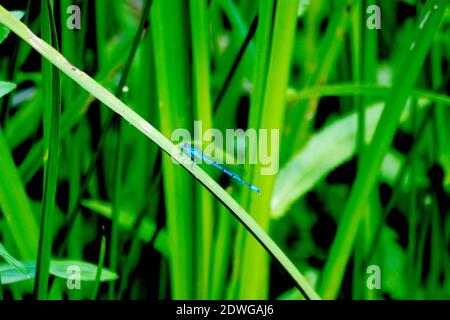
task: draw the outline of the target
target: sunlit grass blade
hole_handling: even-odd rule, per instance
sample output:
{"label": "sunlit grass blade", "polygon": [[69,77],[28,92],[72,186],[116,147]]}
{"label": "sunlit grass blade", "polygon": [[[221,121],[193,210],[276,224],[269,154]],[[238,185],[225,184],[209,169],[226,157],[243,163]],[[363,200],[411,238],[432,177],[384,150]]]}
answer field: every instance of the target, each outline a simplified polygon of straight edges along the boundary
{"label": "sunlit grass blade", "polygon": [[[194,102],[194,116],[196,121],[202,121],[203,131],[212,128],[212,113],[210,91],[210,42],[209,21],[207,1],[203,0],[189,2],[190,8],[193,60],[193,77],[192,81],[194,84],[193,92]],[[214,217],[214,199],[202,186],[197,186],[195,192],[197,201],[200,205],[196,209],[196,244],[197,248],[196,261],[196,297],[200,299],[204,299],[208,298],[208,290],[211,259],[211,249],[213,241]]]}
{"label": "sunlit grass blade", "polygon": [[[267,79],[263,88],[263,96],[261,114],[255,127],[269,129],[266,146],[273,151],[278,150],[280,141],[277,133],[283,126],[286,102],[286,94],[288,83],[289,69],[292,53],[299,1],[295,0],[290,0],[277,3],[275,10],[274,23],[271,45],[268,56]],[[241,253],[242,262],[239,272],[239,280],[236,298],[241,299],[267,299],[269,275],[269,262],[265,253],[253,238],[246,235],[242,243],[243,247]],[[270,202],[275,179],[274,175],[261,176],[258,172],[261,168],[261,164],[257,164],[253,170],[251,184],[258,186],[262,192],[260,196],[252,194],[249,201],[249,211],[254,212],[253,216],[257,222],[264,230],[268,230],[270,221]],[[256,265],[260,271],[255,272]],[[276,113],[270,112],[275,109]]]}

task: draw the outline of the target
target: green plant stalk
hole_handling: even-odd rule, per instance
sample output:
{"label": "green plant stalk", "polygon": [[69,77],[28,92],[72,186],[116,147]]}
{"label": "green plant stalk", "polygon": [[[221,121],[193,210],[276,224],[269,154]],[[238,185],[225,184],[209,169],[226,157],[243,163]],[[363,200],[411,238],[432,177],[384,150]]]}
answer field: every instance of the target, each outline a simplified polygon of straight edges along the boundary
{"label": "green plant stalk", "polygon": [[[70,171],[69,180],[69,207],[68,212],[74,210],[77,195],[80,191],[81,176],[80,159],[80,147],[82,143],[81,139],[80,128],[69,135],[66,141],[64,141],[64,132],[60,133],[61,144],[65,143],[70,153],[69,162]],[[65,27],[61,28],[61,46],[62,54],[79,67],[83,66],[83,60],[84,46],[78,44],[85,43],[86,32],[87,28],[82,28],[76,32]],[[68,256],[75,259],[82,259],[82,245],[79,240],[81,236],[81,216],[74,221],[73,227],[68,232],[67,238],[68,244]],[[78,108],[77,93],[77,84],[72,81],[68,78],[62,76],[63,103],[65,110],[72,110]],[[67,14],[66,10],[72,4],[72,0],[62,0],[60,7],[60,16],[64,18]],[[80,294],[79,290],[73,290],[70,297],[79,298]],[[86,20],[87,14],[83,14],[82,26],[86,25]],[[63,115],[61,118],[61,127],[65,124]]]}
{"label": "green plant stalk", "polygon": [[97,271],[92,292],[92,300],[96,300],[98,296],[100,286],[101,278],[102,271],[104,267],[104,263],[106,252],[106,238],[104,234],[103,234],[101,238],[101,242],[100,246],[99,257],[97,268]]}
{"label": "green plant stalk", "polygon": [[[217,0],[223,10],[229,19],[233,27],[233,30],[237,30],[239,38],[239,43],[243,42],[246,36],[248,29],[246,22],[244,18],[236,7],[236,4],[231,0]],[[247,60],[248,59],[255,56],[255,48],[254,43],[250,42],[248,51],[249,53]]]}
{"label": "green plant stalk", "polygon": [[[74,206],[78,195],[80,191],[81,177],[81,150],[83,142],[82,137],[82,130],[86,128],[82,126],[76,130],[74,132],[66,141],[66,150],[69,150],[70,159],[68,164],[69,170],[69,195],[68,212],[70,212]],[[82,260],[83,247],[83,243],[79,240],[83,238],[83,218],[81,215],[77,215],[77,217],[73,223],[73,227],[68,231],[67,240],[67,257],[78,260]],[[72,290],[69,294],[70,299],[79,300],[82,298],[80,290]]]}
{"label": "green plant stalk", "polygon": [[[109,266],[111,270],[115,272],[117,271],[119,248],[119,230],[120,208],[121,201],[123,161],[122,160],[122,133],[121,118],[115,115],[114,126],[116,129],[116,139],[114,151],[114,162],[112,204],[113,202],[111,221],[111,234],[109,246]],[[115,283],[110,283],[109,286],[108,296],[110,300],[114,299],[114,295]]]}
{"label": "green plant stalk", "polygon": [[[210,87],[210,60],[209,43],[210,45],[208,10],[207,0],[199,0],[197,1],[189,1],[191,22],[191,32],[193,56],[194,110],[195,121],[202,120],[202,130],[209,130],[212,126]],[[196,208],[197,232],[196,244],[197,248],[196,275],[196,295],[198,299],[208,299],[208,288],[210,281],[211,248],[213,240],[214,221],[213,217],[214,207],[213,198],[202,186],[197,186],[195,191],[197,200],[200,205]],[[203,137],[194,137],[195,141]]]}
{"label": "green plant stalk", "polygon": [[439,275],[441,271],[442,260],[441,255],[442,252],[445,252],[445,247],[441,244],[444,244],[441,227],[442,225],[441,219],[439,215],[439,207],[436,195],[434,196],[434,200],[436,203],[432,212],[431,225],[431,242],[430,246],[431,250],[430,267],[430,272],[427,279],[425,280],[428,284],[429,296],[430,299],[439,299],[439,293],[438,289],[439,285]]}
{"label": "green plant stalk", "polygon": [[[444,103],[438,103],[435,108],[435,117],[434,117],[439,154],[439,160],[443,167],[450,166],[450,143],[447,138],[450,134],[450,130],[447,125],[449,113],[446,110],[446,106],[450,106],[450,96],[448,101],[445,106]],[[448,73],[445,80],[441,67],[444,60],[442,49],[440,44],[435,44],[432,48],[431,55],[432,83],[432,87],[437,91],[440,87],[444,86],[444,81],[448,81]],[[448,188],[450,184],[450,172],[447,172],[444,178],[444,188]]]}
{"label": "green plant stalk", "polygon": [[[263,103],[263,99],[267,78],[267,71],[269,63],[271,43],[272,39],[272,31],[274,11],[274,2],[270,1],[260,1],[258,9],[258,25],[256,31],[256,49],[255,62],[253,70],[253,87],[251,97],[251,103],[249,117],[249,128],[256,128],[260,126]],[[242,228],[238,228],[234,245],[233,264],[231,279],[227,292],[227,297],[232,299],[238,294],[239,278],[241,267],[245,237],[245,232]],[[249,207],[251,192],[248,190],[243,190],[241,198],[245,208]],[[252,179],[252,168],[249,168],[249,178]]]}
{"label": "green plant stalk", "polygon": [[329,258],[326,262],[319,291],[324,298],[331,299],[336,297],[340,288],[346,266],[351,253],[359,223],[368,198],[377,180],[378,174],[383,158],[391,143],[398,125],[399,119],[407,98],[410,94],[432,42],[434,33],[438,28],[446,6],[446,0],[429,0],[424,8],[420,19],[427,17],[427,21],[422,21],[415,34],[415,38],[411,43],[411,47],[406,48],[405,56],[397,72],[391,94],[388,99],[372,141],[365,151],[361,160],[361,165],[338,227],[336,236],[330,250]]}
{"label": "green plant stalk", "polygon": [[[409,265],[414,266],[416,261],[417,239],[417,228],[419,220],[419,216],[416,209],[417,203],[416,184],[417,152],[412,152],[409,158],[410,175],[408,195],[408,223],[410,232],[408,234],[407,259]],[[414,295],[415,291],[420,286],[415,287],[415,274],[417,270],[413,267],[407,269],[408,271],[407,278],[409,279],[408,284],[408,290],[410,294]],[[412,111],[411,124],[413,135],[417,130],[416,122],[417,114],[416,101],[413,101],[411,107]],[[413,300],[414,296],[410,296]]]}
{"label": "green plant stalk", "polygon": [[267,77],[267,70],[269,63],[269,59],[271,40],[271,35],[273,22],[274,4],[272,1],[259,1],[259,21],[256,33],[256,51],[255,64],[253,78],[253,86],[254,86],[251,97],[251,106],[249,118],[249,127],[257,127],[261,120],[261,112],[263,105],[264,90],[266,85]]}
{"label": "green plant stalk", "polygon": [[[416,289],[422,286],[422,277],[427,236],[429,228],[431,227],[432,214],[425,215],[424,220],[419,223],[415,223],[417,228],[415,238],[416,242],[414,246],[416,253],[417,258],[413,266],[415,269],[411,276],[414,278],[410,279],[412,280],[411,287]],[[421,297],[418,296],[419,290],[414,290],[409,293],[408,299],[416,299]],[[432,204],[433,208],[430,210],[435,210],[434,206],[437,204],[434,200]]]}
{"label": "green plant stalk", "polygon": [[[43,93],[44,91],[44,138],[48,147],[48,162],[46,167],[44,162],[44,189],[41,219],[39,244],[37,262],[35,289],[34,287],[36,299],[46,299],[48,291],[48,285],[51,255],[52,255],[52,221],[55,209],[55,204],[57,184],[60,136],[61,106],[60,79],[60,71],[42,56],[42,62],[43,66],[42,70],[44,82]],[[57,46],[57,39],[56,30],[53,18],[53,5],[47,0],[41,0],[41,26],[44,37],[48,37],[51,42]]]}
{"label": "green plant stalk", "polygon": [[[441,219],[437,209],[433,213],[433,221],[432,234],[434,243],[432,246],[432,254],[433,260],[431,266],[437,266],[432,273],[434,277],[430,276],[430,283],[429,292],[434,293],[439,292],[439,271],[444,275],[447,269],[446,262],[448,255],[441,257],[439,253],[445,251],[445,232],[443,231]],[[434,111],[434,125],[435,135],[438,147],[438,157],[440,162],[443,167],[447,167],[450,162],[450,151],[448,139],[449,133],[449,129],[447,125],[448,115],[442,104],[436,104]],[[444,75],[441,67],[444,61],[442,53],[443,50],[439,44],[434,44],[432,47],[431,56],[432,86],[435,90],[443,86]],[[444,188],[448,187],[450,174],[448,170],[444,175],[442,183]],[[436,294],[430,298],[437,299],[442,298]],[[445,80],[448,81],[448,73]]]}
{"label": "green plant stalk", "polygon": [[[263,93],[265,88],[267,76],[267,70],[269,63],[269,58],[274,10],[274,3],[271,1],[260,1],[258,11],[258,25],[256,31],[256,52],[253,76],[253,88],[251,98],[251,102],[249,118],[249,128],[257,128],[260,123],[261,111],[263,107]],[[242,253],[244,237],[244,231],[239,227],[234,246],[234,253],[232,273],[227,295],[231,298],[237,295],[239,281],[240,267],[242,259]],[[247,209],[249,204],[250,192],[244,190],[242,196],[242,201]],[[250,178],[253,173],[250,169]]]}
{"label": "green plant stalk", "polygon": [[[352,6],[350,32],[351,54],[351,62],[352,80],[356,83],[361,83],[363,74],[362,69],[363,64],[362,49],[362,32],[364,31],[362,21],[362,9],[363,7],[362,0],[354,0],[354,5]],[[364,229],[360,229],[354,256],[353,282],[352,295],[353,299],[362,299],[363,289],[365,286],[361,284],[362,275],[360,271],[360,265],[365,255],[365,249],[368,244],[370,231],[366,227],[369,225],[371,210],[370,206],[367,207],[363,225]],[[355,145],[359,153],[357,158],[360,159],[365,147],[365,106],[362,97],[355,95],[353,101],[354,109],[357,110],[358,118],[358,128]]]}
{"label": "green plant stalk", "polygon": [[60,54],[53,48],[39,38],[21,22],[0,5],[0,22],[21,38],[83,88],[123,118],[160,147],[163,151],[169,155],[209,190],[225,205],[240,223],[244,225],[249,232],[255,236],[261,244],[280,264],[292,278],[299,289],[305,296],[311,299],[319,299],[319,297],[295,266],[284,253],[268,235],[242,207],[215,181],[203,170],[198,166],[190,161],[173,143],[140,116],[85,73],[73,66]]}
{"label": "green plant stalk", "polygon": [[[189,64],[187,60],[188,48],[186,41],[186,25],[183,16],[186,3],[179,0],[174,1],[157,1],[152,11],[152,17],[153,21],[152,30],[154,49],[155,72],[158,101],[158,108],[161,132],[169,137],[176,128],[191,128],[191,111],[186,102],[190,101],[189,86]],[[173,165],[171,158],[163,155],[162,162],[163,182],[165,198],[168,242],[170,252],[169,261],[171,279],[172,299],[193,299],[195,295],[195,286],[196,280],[195,264],[197,252],[195,248],[195,231],[194,197],[192,181],[180,167]]]}
{"label": "green plant stalk", "polygon": [[225,299],[225,287],[229,264],[230,253],[230,249],[232,241],[231,234],[231,227],[232,221],[225,207],[221,206],[218,211],[217,235],[214,242],[212,253],[212,258],[210,284],[209,291],[210,289],[209,298],[212,299]]}
{"label": "green plant stalk", "polygon": [[99,55],[98,60],[100,70],[103,69],[105,60],[107,62],[106,53],[107,42],[108,16],[104,13],[109,12],[110,8],[107,0],[96,0],[95,3],[95,11],[96,15],[95,17],[96,37],[97,51]]}
{"label": "green plant stalk", "polygon": [[[289,71],[297,19],[298,0],[280,1],[275,11],[275,17],[272,44],[269,56],[269,64],[260,121],[258,127],[268,129],[267,145],[272,146],[271,130],[280,130],[283,126]],[[240,270],[237,299],[266,299],[268,294],[269,268],[267,256],[254,239],[246,236],[243,243],[243,247],[241,255],[242,263]],[[259,186],[261,190],[260,197],[254,194],[250,195],[250,212],[254,212],[255,219],[263,229],[268,230],[271,215],[270,203],[275,176],[261,176],[256,174],[261,168],[261,164],[256,164],[252,177],[252,184]],[[254,272],[257,267],[259,272]]]}

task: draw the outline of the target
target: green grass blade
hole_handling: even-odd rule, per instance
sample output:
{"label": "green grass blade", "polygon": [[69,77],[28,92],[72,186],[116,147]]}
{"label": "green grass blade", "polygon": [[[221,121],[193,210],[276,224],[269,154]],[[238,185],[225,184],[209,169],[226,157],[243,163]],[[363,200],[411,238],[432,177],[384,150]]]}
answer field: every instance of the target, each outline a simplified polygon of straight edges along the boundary
{"label": "green grass blade", "polygon": [[[204,131],[212,128],[212,119],[210,89],[210,53],[209,48],[210,44],[209,27],[208,8],[206,0],[201,0],[197,1],[190,1],[190,10],[193,58],[194,108],[195,121],[202,121],[202,127]],[[208,289],[210,272],[211,254],[211,248],[213,241],[214,219],[213,220],[214,198],[203,188],[199,186],[195,189],[197,202],[200,204],[196,211],[197,223],[197,234],[196,243],[197,247],[196,274],[196,283],[197,281],[196,294],[197,298],[202,299],[208,298]]]}
{"label": "green grass blade", "polygon": [[15,90],[16,86],[16,84],[14,83],[2,81],[0,81],[0,98],[6,95],[12,91]]}
{"label": "green grass blade", "polygon": [[[115,112],[119,114],[127,121],[160,147],[166,153],[179,163],[192,175],[218,198],[261,244],[280,264],[292,278],[298,287],[307,298],[316,299],[319,297],[292,262],[268,235],[242,207],[206,173],[199,167],[191,162],[173,143],[140,116],[85,73],[72,65],[61,55],[53,48],[41,40],[30,30],[0,5],[0,23],[5,25],[47,59],[86,90],[101,101]],[[173,166],[172,162],[169,163]]]}
{"label": "green grass blade", "polygon": [[[37,299],[46,299],[48,290],[49,271],[52,252],[52,235],[51,224],[53,219],[57,186],[60,136],[61,103],[60,80],[60,71],[43,57],[42,57],[44,86],[43,90],[44,100],[44,136],[48,158],[47,166],[45,165],[46,159],[44,159],[44,172],[45,170],[43,200],[40,229],[40,238],[38,252],[36,284],[35,285],[35,294]],[[43,35],[57,47],[57,40],[56,29],[53,17],[53,9],[50,1],[44,0],[41,3],[41,26]]]}
{"label": "green grass blade", "polygon": [[[299,0],[291,0],[278,3],[275,9],[275,19],[271,47],[268,57],[269,64],[264,91],[264,95],[259,123],[255,127],[270,129],[267,138],[267,146],[278,146],[280,140],[273,140],[279,137],[272,137],[272,130],[279,130],[283,127],[289,71],[299,4]],[[263,299],[268,297],[269,265],[266,254],[253,238],[246,236],[243,240],[243,248],[241,253],[242,265],[240,265],[238,290],[236,298],[241,299]],[[262,176],[256,173],[262,168],[257,164],[253,170],[251,183],[260,187],[261,191],[261,196],[251,195],[249,209],[256,221],[263,229],[268,230],[270,219],[270,200],[272,195],[275,176]],[[272,147],[271,152],[275,152]],[[255,272],[256,267],[259,271]]]}
{"label": "green grass blade", "polygon": [[[169,2],[163,1],[156,1],[152,11],[153,26],[152,30],[154,50],[159,119],[162,134],[169,137],[176,128],[191,128],[192,121],[189,108],[186,103],[190,98],[188,83],[189,83],[188,48],[185,38],[186,27],[184,15],[186,3],[179,0]],[[195,249],[195,225],[193,183],[182,169],[178,166],[174,166],[172,160],[164,154],[162,160],[163,183],[165,196],[167,227],[170,255],[169,263],[171,278],[172,298],[177,299],[188,299],[195,297],[195,276],[194,267],[197,253]]]}

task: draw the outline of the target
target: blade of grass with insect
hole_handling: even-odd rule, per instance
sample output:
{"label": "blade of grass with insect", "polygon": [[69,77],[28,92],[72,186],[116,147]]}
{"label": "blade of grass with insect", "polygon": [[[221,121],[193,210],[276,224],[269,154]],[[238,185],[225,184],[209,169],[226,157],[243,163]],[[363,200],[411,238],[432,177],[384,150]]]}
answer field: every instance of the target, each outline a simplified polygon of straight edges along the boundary
{"label": "blade of grass with insect", "polygon": [[[180,164],[192,175],[218,198],[242,224],[246,227],[248,231],[254,235],[265,249],[274,257],[292,278],[298,288],[307,298],[316,299],[319,297],[292,262],[267,234],[241,206],[199,167],[187,161],[187,157],[183,156],[178,148],[174,145],[162,134],[131,109],[124,104],[104,88],[86,74],[74,67],[68,62],[54,49],[34,35],[26,26],[19,21],[0,5],[0,22],[9,28],[42,55],[50,61],[82,87],[100,100],[106,105],[120,115],[126,120],[154,142],[165,152]],[[152,12],[157,12],[160,10],[155,10]],[[174,164],[170,162],[169,164],[173,166]],[[156,34],[155,39],[159,36]]]}
{"label": "blade of grass with insect", "polygon": [[[52,237],[51,222],[53,218],[58,178],[58,170],[60,135],[61,105],[60,78],[60,71],[44,58],[42,58],[43,88],[44,105],[43,109],[45,154],[49,156],[44,158],[44,188],[42,209],[40,227],[40,236],[37,261],[37,271],[34,292],[37,299],[43,300],[47,298],[50,263],[52,252]],[[41,29],[44,39],[58,48],[56,29],[53,14],[53,3],[48,0],[41,0]]]}
{"label": "blade of grass with insect", "polygon": [[329,258],[326,263],[320,287],[320,294],[327,299],[335,298],[340,288],[344,269],[347,264],[364,207],[377,178],[382,159],[391,143],[399,122],[400,115],[407,99],[411,92],[439,24],[445,10],[446,0],[431,0],[426,3],[420,16],[420,20],[413,39],[405,49],[405,58],[397,69],[396,80],[393,86],[391,94],[387,100],[385,109],[383,113],[371,144],[366,149],[361,160],[361,169],[359,170],[346,206],[341,218],[335,239],[330,250]]}

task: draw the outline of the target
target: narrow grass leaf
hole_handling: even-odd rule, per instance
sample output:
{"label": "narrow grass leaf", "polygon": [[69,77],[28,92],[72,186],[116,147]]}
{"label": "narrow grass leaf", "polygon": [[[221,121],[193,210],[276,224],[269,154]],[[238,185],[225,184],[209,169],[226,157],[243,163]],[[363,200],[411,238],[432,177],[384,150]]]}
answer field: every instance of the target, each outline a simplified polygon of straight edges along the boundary
{"label": "narrow grass leaf", "polygon": [[[0,26],[0,44],[8,37],[10,30],[7,28],[3,26]],[[19,19],[21,20],[25,13],[22,11],[10,11],[13,15]]]}
{"label": "narrow grass leaf", "polygon": [[6,95],[12,91],[15,90],[16,86],[16,84],[15,83],[0,81],[0,98]]}

